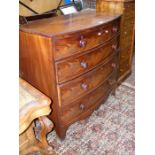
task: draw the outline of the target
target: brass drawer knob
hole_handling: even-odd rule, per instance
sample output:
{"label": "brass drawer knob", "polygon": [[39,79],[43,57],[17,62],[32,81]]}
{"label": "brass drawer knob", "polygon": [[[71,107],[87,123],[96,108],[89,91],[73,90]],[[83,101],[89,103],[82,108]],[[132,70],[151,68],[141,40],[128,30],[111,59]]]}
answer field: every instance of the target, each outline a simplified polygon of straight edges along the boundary
{"label": "brass drawer knob", "polygon": [[81,38],[79,45],[80,45],[80,47],[84,48],[82,47],[86,47],[87,43],[87,42],[82,35]]}
{"label": "brass drawer knob", "polygon": [[88,85],[86,83],[82,83],[81,85],[82,89],[86,91],[87,89],[88,91]]}
{"label": "brass drawer knob", "polygon": [[80,104],[80,109],[83,110],[85,109],[85,105],[84,104]]}
{"label": "brass drawer knob", "polygon": [[118,30],[118,28],[117,27],[113,27],[112,30],[113,32],[117,32]]}
{"label": "brass drawer knob", "polygon": [[85,61],[81,61],[80,64],[81,67],[85,69],[89,66],[88,65]]}

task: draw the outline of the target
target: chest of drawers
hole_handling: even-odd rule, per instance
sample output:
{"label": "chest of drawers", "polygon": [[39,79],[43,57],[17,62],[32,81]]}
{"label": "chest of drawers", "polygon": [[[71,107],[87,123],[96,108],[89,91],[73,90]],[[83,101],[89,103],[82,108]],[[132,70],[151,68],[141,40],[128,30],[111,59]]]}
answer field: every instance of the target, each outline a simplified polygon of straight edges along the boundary
{"label": "chest of drawers", "polygon": [[119,66],[118,83],[121,83],[124,79],[130,75],[132,66],[132,60],[134,52],[134,34],[135,8],[135,0],[96,0],[97,6],[97,11],[100,11],[108,13],[121,13],[122,15],[121,21],[121,25],[120,44],[120,49]]}
{"label": "chest of drawers", "polygon": [[81,13],[41,20],[20,26],[20,76],[52,99],[52,114],[48,117],[55,123],[55,129],[60,138],[64,138],[67,128],[73,123],[89,116],[99,105],[105,101],[108,96],[116,88],[116,77],[118,73],[119,42],[120,30],[120,15],[116,15],[100,13],[93,11],[86,11]]}

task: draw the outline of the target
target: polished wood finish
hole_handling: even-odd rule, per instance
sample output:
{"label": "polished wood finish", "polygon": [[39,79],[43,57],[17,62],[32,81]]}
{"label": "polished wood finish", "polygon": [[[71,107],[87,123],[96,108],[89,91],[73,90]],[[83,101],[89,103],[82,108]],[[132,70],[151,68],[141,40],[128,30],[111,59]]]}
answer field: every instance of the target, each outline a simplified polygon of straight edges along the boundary
{"label": "polished wood finish", "polygon": [[121,13],[122,15],[121,26],[120,45],[119,68],[118,83],[121,83],[131,72],[132,66],[132,62],[134,50],[134,32],[135,14],[135,1],[133,0],[98,0],[96,1],[97,7],[97,11],[109,13]]}
{"label": "polished wood finish", "polygon": [[[35,34],[38,34],[49,37],[55,36],[57,39],[57,37],[61,37],[61,35],[63,35],[67,36],[75,32],[80,32],[80,33],[84,32],[82,30],[88,31],[91,27],[91,29],[99,26],[103,26],[115,19],[118,19],[120,15],[121,14],[105,13],[99,12],[88,10],[90,11],[86,11],[78,13],[67,15],[50,18],[36,21],[36,22],[29,23],[20,27],[20,30],[23,31]],[[92,19],[94,20],[89,20]]]}
{"label": "polished wood finish", "polygon": [[54,151],[53,150],[48,144],[46,138],[47,133],[51,131],[53,127],[53,123],[46,117],[45,116],[50,114],[51,110],[50,106],[51,102],[51,100],[46,96],[33,87],[28,83],[22,79],[20,79],[19,82],[19,104],[20,102],[19,109],[19,136],[19,149],[20,155],[25,155],[29,153],[31,153],[35,151],[38,151],[42,153],[42,155],[47,155],[52,154],[50,155],[55,155]]}
{"label": "polished wood finish", "polygon": [[[99,13],[92,11],[87,11],[79,13],[55,18],[42,20],[27,24],[20,27],[20,76],[29,82],[52,99],[53,103],[52,106],[53,112],[49,117],[54,123],[56,132],[62,140],[65,136],[66,131],[70,124],[71,124],[78,120],[88,117],[101,103],[105,101],[108,96],[116,87],[116,77],[118,73],[119,38],[120,32],[120,15]],[[88,102],[90,101],[84,99],[92,96],[92,106],[87,103],[79,104],[83,101]],[[86,106],[88,110],[78,111],[78,104],[82,110]],[[105,94],[101,95],[103,92],[100,90],[106,90]],[[71,111],[76,111],[74,117]],[[105,85],[109,80],[110,85]],[[109,79],[113,77],[112,81]],[[100,92],[99,94],[94,92]]]}
{"label": "polished wood finish", "polygon": [[65,104],[72,101],[73,100],[75,100],[82,95],[84,95],[89,92],[95,89],[100,85],[106,80],[110,77],[109,76],[115,72],[116,67],[112,67],[114,66],[112,65],[117,63],[115,59],[113,61],[113,59],[107,63],[102,65],[87,73],[80,77],[75,79],[70,82],[70,81],[65,83],[65,84],[59,86],[60,100],[63,103],[61,104]]}
{"label": "polished wood finish", "polygon": [[[73,78],[92,69],[93,68],[103,63],[106,59],[107,58],[113,54],[117,53],[118,42],[117,40],[119,39],[115,38],[112,40],[111,40],[105,44],[103,44],[95,49],[94,48],[92,52],[90,49],[87,53],[83,53],[79,56],[72,56],[72,57],[67,59],[67,61],[65,60],[60,61],[56,63],[56,70],[58,77],[58,82],[61,83],[68,80]],[[93,58],[95,57],[96,59]]]}
{"label": "polished wood finish", "polygon": [[[85,30],[80,32],[78,35],[78,33],[74,33],[69,35],[61,35],[55,39],[55,57],[56,61],[58,59],[64,58],[71,55],[78,53],[82,53],[83,51],[91,49],[103,43],[108,40],[118,32],[119,30],[118,22],[114,22],[107,25],[98,26],[94,28]],[[116,29],[116,30],[114,33],[114,29]]]}
{"label": "polished wood finish", "polygon": [[112,83],[111,85],[110,80],[112,80],[114,76],[115,75],[111,75],[109,79],[107,80],[100,86],[96,89],[90,93],[88,93],[83,97],[79,99],[78,99],[74,102],[74,106],[71,104],[67,106],[65,105],[63,105],[62,110],[62,114],[61,118],[64,124],[64,125],[68,124],[72,122],[74,122],[74,120],[78,120],[78,117],[81,117],[81,114],[83,114],[87,112],[90,108],[96,106],[100,100],[103,100],[110,92],[112,88],[111,87]]}

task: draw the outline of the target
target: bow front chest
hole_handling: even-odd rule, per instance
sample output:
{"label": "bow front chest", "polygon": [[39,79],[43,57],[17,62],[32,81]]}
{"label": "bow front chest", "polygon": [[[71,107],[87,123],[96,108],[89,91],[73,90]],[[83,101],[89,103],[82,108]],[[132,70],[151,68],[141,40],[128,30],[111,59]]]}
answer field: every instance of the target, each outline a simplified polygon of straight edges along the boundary
{"label": "bow front chest", "polygon": [[101,13],[94,11],[84,11],[80,13],[40,20],[24,25],[20,26],[20,76],[42,92],[51,98],[53,102],[52,105],[52,114],[48,117],[55,123],[55,129],[60,138],[64,139],[67,128],[73,123],[87,117],[106,100],[109,94],[114,91],[116,84],[116,80],[118,72],[119,43],[120,27],[120,15],[116,15]]}

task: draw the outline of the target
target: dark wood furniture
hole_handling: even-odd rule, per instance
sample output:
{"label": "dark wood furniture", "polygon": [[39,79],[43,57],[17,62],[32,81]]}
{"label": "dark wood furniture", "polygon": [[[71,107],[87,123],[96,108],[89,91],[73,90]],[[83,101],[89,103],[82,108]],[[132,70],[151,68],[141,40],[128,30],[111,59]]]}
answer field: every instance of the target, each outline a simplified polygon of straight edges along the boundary
{"label": "dark wood furniture", "polygon": [[130,75],[132,67],[132,62],[134,51],[134,32],[135,14],[135,1],[133,0],[96,0],[97,10],[98,11],[109,13],[122,13],[121,24],[120,45],[120,49],[119,68],[118,83],[121,83],[124,79]]}
{"label": "dark wood furniture", "polygon": [[53,127],[53,123],[45,116],[49,115],[51,111],[50,104],[51,104],[51,100],[46,96],[33,87],[28,83],[22,79],[20,79],[19,82],[19,104],[20,102],[19,111],[19,149],[20,155],[26,155],[35,151],[39,151],[42,155],[55,155],[55,153],[51,147],[48,144],[46,140],[46,134],[51,131]]}
{"label": "dark wood furniture", "polygon": [[49,116],[51,120],[55,123],[55,129],[60,138],[64,138],[66,131],[70,124],[87,117],[102,103],[105,101],[108,96],[116,87],[116,78],[118,71],[119,38],[120,32],[120,15],[97,13],[94,11],[85,11],[80,13],[46,19],[31,23],[20,27],[20,76],[29,82],[52,99],[53,101],[52,107],[53,109],[52,115]]}

